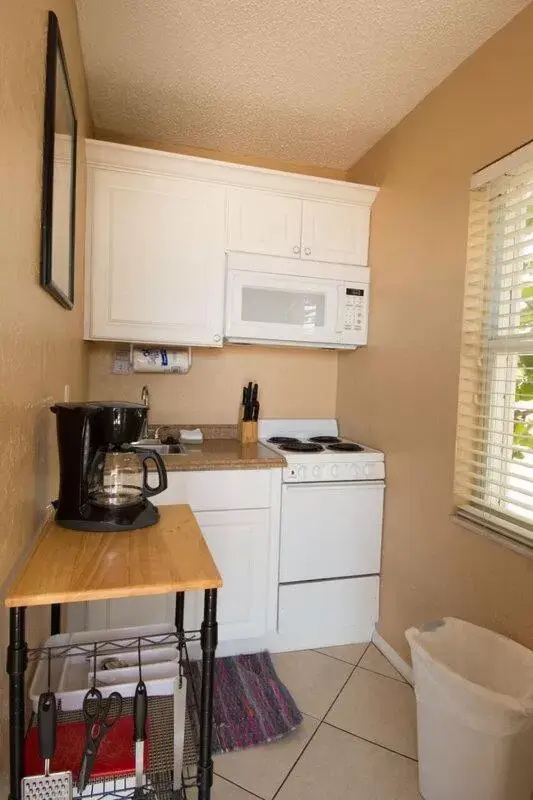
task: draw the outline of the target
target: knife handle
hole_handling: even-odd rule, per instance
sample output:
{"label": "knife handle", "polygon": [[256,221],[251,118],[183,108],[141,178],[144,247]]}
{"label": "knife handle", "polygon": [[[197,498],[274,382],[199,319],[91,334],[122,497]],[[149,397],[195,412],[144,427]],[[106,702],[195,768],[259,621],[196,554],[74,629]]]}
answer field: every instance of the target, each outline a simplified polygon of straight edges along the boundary
{"label": "knife handle", "polygon": [[147,706],[147,692],[145,683],[141,680],[137,684],[134,697],[133,712],[134,733],[133,738],[134,742],[146,741],[146,728]]}
{"label": "knife handle", "polygon": [[56,697],[54,693],[48,691],[41,694],[39,698],[37,715],[38,723],[39,751],[40,757],[44,760],[51,760],[54,755],[56,747],[57,711]]}

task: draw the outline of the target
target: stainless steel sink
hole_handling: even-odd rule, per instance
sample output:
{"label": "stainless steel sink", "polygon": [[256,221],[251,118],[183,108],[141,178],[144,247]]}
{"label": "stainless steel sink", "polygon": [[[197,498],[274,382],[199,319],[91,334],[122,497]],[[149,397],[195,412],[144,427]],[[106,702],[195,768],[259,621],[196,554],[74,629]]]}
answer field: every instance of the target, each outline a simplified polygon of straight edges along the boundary
{"label": "stainless steel sink", "polygon": [[145,438],[131,443],[133,447],[140,449],[154,451],[161,455],[178,454],[185,454],[183,449],[180,444],[164,444],[158,439],[153,439]]}

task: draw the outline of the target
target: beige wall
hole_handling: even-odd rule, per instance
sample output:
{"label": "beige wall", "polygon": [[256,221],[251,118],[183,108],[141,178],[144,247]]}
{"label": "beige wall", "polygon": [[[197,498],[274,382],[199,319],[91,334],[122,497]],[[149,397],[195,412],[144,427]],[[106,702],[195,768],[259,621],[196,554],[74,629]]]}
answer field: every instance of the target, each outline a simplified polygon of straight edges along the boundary
{"label": "beige wall", "polygon": [[252,379],[260,383],[261,417],[330,417],[335,415],[337,376],[337,353],[321,350],[243,346],[225,346],[221,349],[194,349],[192,367],[188,375],[157,375],[139,374],[122,376],[111,374],[114,346],[105,344],[90,344],[90,376],[89,395],[91,399],[110,399],[139,400],[142,384],[148,384],[151,395],[151,421],[158,423],[186,422],[236,424],[243,385]]}
{"label": "beige wall", "polygon": [[[242,385],[250,380],[259,381],[261,389],[261,416],[266,417],[335,417],[337,370],[337,353],[323,350],[313,350],[243,346],[226,346],[221,350],[199,348],[194,350],[192,370],[185,376],[170,375],[158,376],[143,375],[119,376],[110,373],[115,346],[103,344],[90,344],[89,378],[89,399],[138,399],[143,384],[148,384],[151,394],[151,419],[157,423],[187,422],[232,424],[236,422]],[[239,156],[192,147],[181,147],[175,152],[268,168],[344,180],[346,172],[334,169],[291,164],[272,159]],[[136,146],[167,150],[172,150],[167,144],[130,138],[106,131],[96,131],[97,138]]]}
{"label": "beige wall", "polygon": [[460,335],[470,173],[533,138],[533,91],[531,81],[533,66],[533,9],[533,4],[465,62],[350,171],[351,179],[383,187],[374,206],[371,240],[372,291],[369,348],[339,357],[338,411],[343,431],[385,450],[387,462],[387,486],[379,631],[406,658],[408,650],[403,633],[407,626],[448,613],[492,628],[533,647],[533,560],[515,553],[478,534],[466,530],[450,521]]}
{"label": "beige wall", "polygon": [[[0,538],[0,583],[3,592],[10,571],[35,534],[48,503],[56,492],[56,446],[54,438],[54,419],[48,408],[54,400],[62,400],[65,384],[71,384],[73,398],[84,396],[86,377],[86,365],[82,341],[82,289],[85,179],[83,167],[83,146],[80,147],[78,198],[76,303],[73,311],[65,311],[39,285],[40,214],[45,60],[47,13],[51,7],[58,15],[75,99],[80,135],[89,133],[85,83],[78,40],[77,23],[72,0],[18,0],[0,3],[0,177],[0,506],[2,513],[2,532]],[[0,715],[0,793],[5,797],[7,742],[6,719],[6,684],[2,677]],[[28,613],[30,625],[37,631],[44,617],[40,611]],[[4,611],[0,640],[0,653],[4,653],[7,617]]]}

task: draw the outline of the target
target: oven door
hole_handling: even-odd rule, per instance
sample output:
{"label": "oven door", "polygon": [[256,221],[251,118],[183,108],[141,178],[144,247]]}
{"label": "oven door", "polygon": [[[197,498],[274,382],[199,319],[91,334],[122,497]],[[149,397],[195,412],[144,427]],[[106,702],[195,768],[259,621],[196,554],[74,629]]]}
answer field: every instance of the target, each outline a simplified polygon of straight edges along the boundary
{"label": "oven door", "polygon": [[233,269],[228,272],[227,300],[225,334],[229,341],[251,341],[339,346],[343,341],[343,333],[339,321],[339,285],[338,281]]}
{"label": "oven door", "polygon": [[346,482],[284,485],[282,489],[280,576],[281,583],[360,575],[377,574],[380,570],[381,541],[384,486],[383,482]]}

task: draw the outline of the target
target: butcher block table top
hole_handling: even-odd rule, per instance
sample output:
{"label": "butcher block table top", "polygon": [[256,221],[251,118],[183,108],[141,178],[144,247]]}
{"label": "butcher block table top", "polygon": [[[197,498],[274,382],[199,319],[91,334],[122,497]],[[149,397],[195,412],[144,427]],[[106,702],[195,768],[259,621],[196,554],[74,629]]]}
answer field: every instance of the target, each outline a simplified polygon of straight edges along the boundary
{"label": "butcher block table top", "polygon": [[114,533],[103,533],[74,531],[63,528],[52,521],[46,523],[21,571],[8,591],[5,600],[6,607],[35,606],[62,603],[143,596],[200,589],[214,589],[222,586],[222,580],[193,513],[188,505],[159,506],[160,520],[156,525],[138,530]]}

